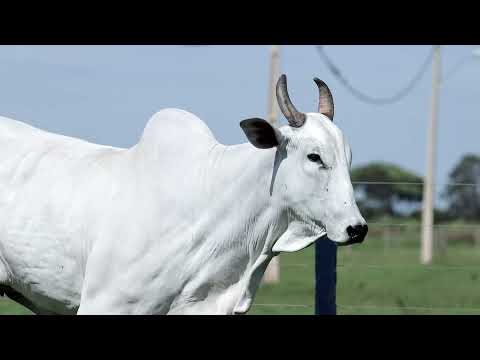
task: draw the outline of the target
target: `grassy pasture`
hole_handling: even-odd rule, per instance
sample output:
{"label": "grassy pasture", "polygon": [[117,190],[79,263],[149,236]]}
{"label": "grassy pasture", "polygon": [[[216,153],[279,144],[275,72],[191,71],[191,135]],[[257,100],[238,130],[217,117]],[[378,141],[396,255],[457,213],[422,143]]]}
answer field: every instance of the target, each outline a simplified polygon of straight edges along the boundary
{"label": "grassy pasture", "polygon": [[[450,229],[448,247],[435,249],[435,262],[429,266],[419,264],[420,254],[419,234],[417,230],[404,231],[390,230],[387,242],[384,230],[372,231],[363,244],[338,249],[337,284],[337,314],[389,314],[393,315],[410,314],[480,314],[480,245],[461,240],[466,236],[456,236]],[[314,248],[309,248],[301,252],[293,254],[281,255],[281,283],[277,285],[264,285],[257,294],[255,305],[249,314],[312,314],[314,310]],[[268,304],[308,305],[306,306],[273,306]],[[438,233],[438,239],[443,235]]]}

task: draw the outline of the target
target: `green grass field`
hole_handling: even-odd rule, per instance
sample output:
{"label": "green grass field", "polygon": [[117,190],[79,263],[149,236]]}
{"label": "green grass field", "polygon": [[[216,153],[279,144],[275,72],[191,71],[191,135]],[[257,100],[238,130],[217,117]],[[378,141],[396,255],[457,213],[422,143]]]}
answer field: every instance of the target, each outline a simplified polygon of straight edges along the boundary
{"label": "green grass field", "polygon": [[[449,244],[445,251],[437,253],[434,264],[427,266],[419,264],[419,240],[418,233],[410,232],[390,234],[388,246],[384,241],[382,235],[373,231],[362,244],[347,248],[338,248],[338,259],[337,308],[339,314],[480,314],[480,247],[467,243]],[[249,314],[255,315],[274,314],[297,314],[308,315],[314,313],[314,246],[297,253],[282,254],[280,258],[281,270],[281,282],[277,285],[262,285],[257,294],[255,302]],[[0,314],[31,314],[28,310],[8,300],[0,299]]]}
{"label": "green grass field", "polygon": [[[379,234],[368,236],[363,244],[338,249],[337,284],[337,314],[351,314],[355,315],[368,314],[390,314],[394,315],[411,314],[480,314],[480,246],[464,243],[449,243],[447,248],[442,251],[436,248],[434,264],[428,265],[420,265],[419,234],[411,232],[389,235],[390,240],[387,245]],[[256,297],[255,305],[249,314],[314,314],[314,248],[312,247],[300,252],[281,256],[281,283],[277,285],[263,285]]]}

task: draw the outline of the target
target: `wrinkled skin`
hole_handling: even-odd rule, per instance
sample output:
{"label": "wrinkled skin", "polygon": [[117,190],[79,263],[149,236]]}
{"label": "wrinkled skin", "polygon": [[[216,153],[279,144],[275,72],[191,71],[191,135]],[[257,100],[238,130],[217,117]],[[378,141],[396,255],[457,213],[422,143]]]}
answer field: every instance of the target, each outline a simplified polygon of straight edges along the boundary
{"label": "wrinkled skin", "polygon": [[[202,121],[188,112],[168,108],[155,114],[150,120],[139,143],[129,149],[107,147],[44,132],[7,118],[0,118],[0,216],[2,220],[0,231],[0,290],[39,314],[243,314],[249,310],[264,272],[271,258],[281,252],[301,250],[325,234],[336,243],[348,242],[347,226],[365,223],[355,203],[349,176],[350,150],[338,127],[322,114],[307,114],[306,124],[300,128],[283,127],[271,130],[280,145],[260,150],[250,144],[227,146],[219,144]],[[313,152],[319,154],[326,167],[307,158]]]}

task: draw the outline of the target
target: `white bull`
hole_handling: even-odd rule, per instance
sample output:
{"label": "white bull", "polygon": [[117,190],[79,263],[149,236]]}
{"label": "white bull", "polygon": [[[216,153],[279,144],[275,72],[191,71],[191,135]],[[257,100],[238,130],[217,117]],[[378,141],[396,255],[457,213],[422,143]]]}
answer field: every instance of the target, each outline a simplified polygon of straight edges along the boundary
{"label": "white bull", "polygon": [[250,143],[228,146],[218,143],[206,125],[190,112],[174,109],[161,110],[150,119],[138,144],[128,149],[103,146],[46,132],[7,118],[0,119],[0,291],[38,314],[242,314],[249,310],[265,269],[273,256],[305,248],[324,235],[339,244],[362,242],[368,229],[356,205],[349,175],[351,152],[341,132],[333,122],[333,102],[327,86],[316,78],[320,93],[319,112],[305,114],[297,111],[289,99],[284,74],[277,83],[277,100],[290,125],[275,129],[262,119],[246,119],[240,124]]}

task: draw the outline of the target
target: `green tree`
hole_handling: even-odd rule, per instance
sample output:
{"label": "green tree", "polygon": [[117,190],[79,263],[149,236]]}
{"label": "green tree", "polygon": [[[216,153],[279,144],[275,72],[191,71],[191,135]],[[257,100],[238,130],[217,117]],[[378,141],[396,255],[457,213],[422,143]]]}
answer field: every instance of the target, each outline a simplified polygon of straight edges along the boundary
{"label": "green tree", "polygon": [[[451,216],[458,217],[468,220],[476,220],[480,219],[480,156],[472,154],[465,154],[449,174],[449,183],[458,184],[453,186],[447,185],[443,194],[448,203],[448,210]],[[474,184],[474,186],[466,184]]]}
{"label": "green tree", "polygon": [[[358,196],[358,203],[361,210],[368,217],[386,214],[392,216],[401,215],[397,205],[401,205],[418,206],[422,198],[422,187],[423,179],[414,173],[394,164],[382,162],[375,162],[352,169],[351,173],[351,177],[355,191]],[[416,183],[414,184],[405,184],[407,183]]]}

